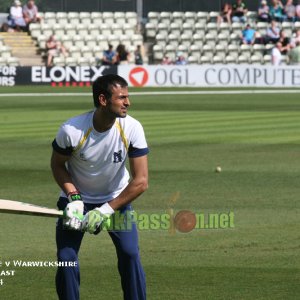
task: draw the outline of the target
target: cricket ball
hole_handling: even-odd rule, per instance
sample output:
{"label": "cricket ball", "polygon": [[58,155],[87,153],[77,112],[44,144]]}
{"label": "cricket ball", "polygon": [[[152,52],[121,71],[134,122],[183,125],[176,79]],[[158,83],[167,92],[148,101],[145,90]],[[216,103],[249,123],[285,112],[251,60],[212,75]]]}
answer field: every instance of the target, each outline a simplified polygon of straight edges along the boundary
{"label": "cricket ball", "polygon": [[218,174],[219,173],[222,171],[221,166],[217,166],[215,170]]}
{"label": "cricket ball", "polygon": [[179,211],[175,216],[174,221],[174,225],[176,229],[180,232],[185,233],[187,233],[191,231],[195,228],[196,224],[196,214],[188,210],[181,210],[183,211]]}

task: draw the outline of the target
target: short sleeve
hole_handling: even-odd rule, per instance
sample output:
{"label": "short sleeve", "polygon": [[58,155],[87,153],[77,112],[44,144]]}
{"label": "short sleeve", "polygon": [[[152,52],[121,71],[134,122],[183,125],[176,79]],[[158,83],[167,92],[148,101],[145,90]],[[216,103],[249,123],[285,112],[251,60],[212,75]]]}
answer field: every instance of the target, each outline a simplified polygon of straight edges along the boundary
{"label": "short sleeve", "polygon": [[60,128],[56,136],[56,137],[52,143],[52,146],[55,151],[61,154],[66,155],[71,155],[74,149],[74,145],[72,145],[71,139],[69,134],[68,133],[67,127],[64,123]]}
{"label": "short sleeve", "polygon": [[128,152],[128,156],[131,158],[143,156],[148,154],[149,152],[148,146],[146,140],[143,128],[141,124],[137,121],[135,124],[130,140],[130,142]]}

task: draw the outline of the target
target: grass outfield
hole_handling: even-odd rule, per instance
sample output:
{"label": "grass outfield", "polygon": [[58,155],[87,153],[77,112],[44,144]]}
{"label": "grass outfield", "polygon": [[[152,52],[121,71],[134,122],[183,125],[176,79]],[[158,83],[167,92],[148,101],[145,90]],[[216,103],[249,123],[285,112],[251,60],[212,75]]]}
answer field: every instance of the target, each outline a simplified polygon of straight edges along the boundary
{"label": "grass outfield", "polygon": [[[140,230],[140,248],[148,286],[148,299],[188,300],[193,299],[299,299],[300,287],[299,179],[300,169],[300,105],[299,94],[214,95],[179,95],[131,96],[132,107],[130,114],[142,122],[151,151],[149,158],[150,178],[150,189],[133,204],[138,213],[164,213],[172,206],[175,210],[188,209],[198,213],[234,213],[234,228],[216,229],[196,229],[187,234],[178,233],[170,234],[168,230]],[[92,99],[88,96],[23,97],[22,92],[89,92],[89,89],[18,88],[2,89],[0,93],[20,92],[20,96],[0,97],[0,187],[1,191],[0,198],[18,200],[55,208],[59,190],[52,177],[49,165],[52,141],[61,123],[68,118],[91,109]],[[16,260],[31,261],[55,261],[55,247],[54,238],[55,220],[49,218],[7,215],[2,214],[0,236],[0,270],[15,270],[15,276],[0,276],[0,299],[45,300],[57,299],[54,284],[55,268],[6,267],[4,263]],[[86,235],[80,253],[82,299],[122,299],[121,290],[114,247],[104,231],[98,236]],[[221,173],[213,172],[217,164],[223,168]]]}

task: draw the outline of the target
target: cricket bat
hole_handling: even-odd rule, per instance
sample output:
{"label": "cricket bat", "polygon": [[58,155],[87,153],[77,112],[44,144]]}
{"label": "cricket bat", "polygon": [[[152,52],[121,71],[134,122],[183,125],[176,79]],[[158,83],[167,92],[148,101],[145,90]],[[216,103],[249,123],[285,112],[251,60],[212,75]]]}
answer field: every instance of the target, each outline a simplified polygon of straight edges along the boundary
{"label": "cricket bat", "polygon": [[48,217],[63,217],[63,211],[58,211],[60,210],[45,207],[27,203],[16,201],[0,199],[0,213],[19,214]]}

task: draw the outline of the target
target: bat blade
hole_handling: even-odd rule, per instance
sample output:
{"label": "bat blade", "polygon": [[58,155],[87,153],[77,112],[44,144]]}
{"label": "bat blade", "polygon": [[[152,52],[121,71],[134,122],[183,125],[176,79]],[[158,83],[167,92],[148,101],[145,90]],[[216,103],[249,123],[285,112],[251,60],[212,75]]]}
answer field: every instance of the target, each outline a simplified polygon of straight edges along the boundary
{"label": "bat blade", "polygon": [[17,201],[8,200],[0,199],[0,213],[19,214],[48,217],[63,217],[63,211],[61,211],[54,209],[36,205]]}

